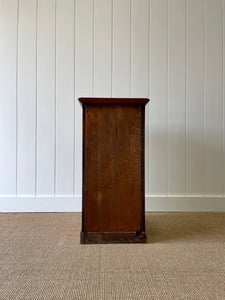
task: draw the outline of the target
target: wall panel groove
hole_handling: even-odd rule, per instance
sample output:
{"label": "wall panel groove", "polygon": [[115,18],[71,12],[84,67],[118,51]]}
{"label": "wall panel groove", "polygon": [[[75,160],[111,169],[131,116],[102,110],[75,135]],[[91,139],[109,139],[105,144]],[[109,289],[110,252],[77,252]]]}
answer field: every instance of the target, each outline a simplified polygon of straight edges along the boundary
{"label": "wall panel groove", "polygon": [[205,174],[206,170],[205,167],[206,159],[205,150],[206,146],[205,139],[206,141],[205,134],[205,101],[206,83],[206,5],[205,1],[203,1],[203,5],[204,21],[204,78],[203,95],[203,195],[204,195],[206,191],[205,182]]}
{"label": "wall panel groove", "polygon": [[205,44],[206,57],[205,62],[206,63],[205,70],[205,148],[205,193],[208,194],[222,194],[222,138],[221,140],[222,132],[221,120],[222,116],[222,44],[221,11],[221,0],[210,1],[212,0],[205,0],[205,35],[206,39]]}
{"label": "wall panel groove", "polygon": [[[148,47],[148,98],[151,98],[151,0],[149,0],[149,19],[148,30],[149,34]],[[145,164],[145,169],[148,175],[148,195],[150,192],[150,102],[149,104],[146,108],[146,112],[148,119],[148,130],[146,131],[146,128],[145,131],[147,132],[146,138],[148,139],[146,139],[148,150],[145,155],[149,155],[148,156],[147,164]]]}
{"label": "wall panel groove", "polygon": [[54,31],[54,56],[55,54],[54,63],[54,195],[56,195],[56,157],[57,153],[56,142],[56,121],[57,123],[56,117],[57,119],[56,110],[57,101],[56,86],[56,77],[57,71],[56,67],[57,51],[56,44],[57,46],[57,37],[56,39],[57,33],[57,0],[55,0],[55,7],[54,12],[55,16]]}
{"label": "wall panel groove", "polygon": [[76,75],[76,71],[75,73],[76,67],[76,56],[75,52],[76,50],[75,46],[76,36],[76,24],[75,20],[76,12],[76,0],[74,0],[74,75],[74,81],[73,85],[74,93],[74,102],[73,113],[74,111],[73,118],[73,154],[73,197],[75,194],[75,170],[76,166],[75,153],[75,140],[76,124],[75,119],[76,121],[76,110],[75,99],[76,93],[75,89]]}
{"label": "wall panel groove", "polygon": [[15,145],[16,149],[16,175],[15,173],[16,179],[16,195],[18,195],[18,37],[19,19],[19,0],[17,0],[17,30],[16,37],[17,35],[16,42],[16,105],[15,103],[16,109],[16,147]]}
{"label": "wall panel groove", "polygon": [[38,142],[37,135],[38,119],[37,115],[38,113],[37,109],[38,105],[37,88],[37,78],[38,68],[37,53],[38,43],[37,39],[38,29],[38,0],[36,0],[36,26],[35,31],[36,29],[35,36],[36,43],[35,62],[35,68],[36,72],[35,77],[36,75],[35,90],[35,197],[37,194],[37,152]]}
{"label": "wall panel groove", "polygon": [[185,76],[185,85],[184,89],[185,89],[184,93],[185,101],[185,136],[184,141],[185,139],[185,143],[184,152],[185,150],[184,159],[184,179],[185,185],[184,190],[185,196],[187,193],[187,46],[188,48],[187,41],[187,30],[188,24],[187,26],[188,21],[187,12],[187,0],[185,0],[185,10],[184,14],[185,20],[184,25],[185,23],[185,38],[184,36],[185,42],[184,52],[185,60],[185,64],[184,68]]}
{"label": "wall panel groove", "polygon": [[221,11],[222,15],[222,43],[223,55],[222,53],[223,69],[222,79],[223,87],[223,130],[222,134],[223,148],[223,169],[222,167],[223,174],[222,179],[223,177],[223,195],[225,198],[225,0],[222,0],[222,7]]}

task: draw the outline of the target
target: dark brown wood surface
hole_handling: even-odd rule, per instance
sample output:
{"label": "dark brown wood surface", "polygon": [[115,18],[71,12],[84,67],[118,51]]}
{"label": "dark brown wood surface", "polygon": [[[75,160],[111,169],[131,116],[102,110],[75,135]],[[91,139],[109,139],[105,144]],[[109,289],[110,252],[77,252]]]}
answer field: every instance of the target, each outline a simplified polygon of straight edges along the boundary
{"label": "dark brown wood surface", "polygon": [[133,100],[124,103],[124,99],[120,99],[106,98],[104,103],[97,100],[102,98],[80,98],[83,105],[83,181],[82,222],[81,243],[108,243],[129,242],[142,243],[146,241],[145,230],[144,203],[144,110],[146,98]]}
{"label": "dark brown wood surface", "polygon": [[82,232],[81,235],[81,243],[84,244],[99,244],[106,243],[104,244],[115,243],[145,243],[146,241],[146,236],[144,232],[138,234],[135,232],[86,232]]}
{"label": "dark brown wood surface", "polygon": [[81,103],[86,104],[124,104],[134,104],[138,105],[141,104],[145,104],[150,100],[147,98],[110,98],[92,97],[83,97],[78,99]]}
{"label": "dark brown wood surface", "polygon": [[114,231],[141,231],[141,106],[137,108],[131,105],[125,107],[122,105],[88,105],[86,112],[86,191],[86,200],[85,211],[86,219],[85,226],[87,232],[96,232],[101,231],[105,232]]}

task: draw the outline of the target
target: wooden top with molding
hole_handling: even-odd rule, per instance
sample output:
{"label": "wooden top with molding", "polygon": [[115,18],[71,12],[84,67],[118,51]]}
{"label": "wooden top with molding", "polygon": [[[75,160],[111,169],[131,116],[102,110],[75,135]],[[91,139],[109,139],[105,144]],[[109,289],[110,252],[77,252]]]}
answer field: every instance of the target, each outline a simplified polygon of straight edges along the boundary
{"label": "wooden top with molding", "polygon": [[148,103],[150,99],[146,98],[108,98],[90,97],[81,97],[77,99],[83,104],[140,104],[144,105]]}

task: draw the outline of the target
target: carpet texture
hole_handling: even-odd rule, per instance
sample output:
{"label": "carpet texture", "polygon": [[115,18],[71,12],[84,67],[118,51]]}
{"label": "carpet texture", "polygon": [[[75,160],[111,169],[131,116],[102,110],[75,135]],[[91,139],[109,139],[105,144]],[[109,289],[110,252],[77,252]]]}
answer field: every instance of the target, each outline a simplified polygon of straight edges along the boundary
{"label": "carpet texture", "polygon": [[52,299],[111,300],[117,299],[126,300],[147,299],[156,300],[183,300],[200,300],[204,299],[221,300],[225,299],[225,213],[146,213],[146,221],[148,244],[86,245],[79,245],[79,239],[81,224],[81,213],[22,213],[20,214],[0,214],[0,300],[17,299],[28,300],[44,299],[48,300]]}

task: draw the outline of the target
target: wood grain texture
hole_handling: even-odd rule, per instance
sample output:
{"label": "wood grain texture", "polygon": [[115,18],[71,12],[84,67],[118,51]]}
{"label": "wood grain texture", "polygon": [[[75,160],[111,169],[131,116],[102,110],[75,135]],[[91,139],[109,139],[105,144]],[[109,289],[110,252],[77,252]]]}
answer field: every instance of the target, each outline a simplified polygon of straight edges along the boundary
{"label": "wood grain texture", "polygon": [[85,209],[86,219],[85,223],[86,231],[126,231],[128,227],[130,231],[141,231],[141,217],[141,107],[137,108],[132,106],[110,105],[101,107],[98,105],[88,105],[86,112],[86,176],[85,181],[86,193],[85,197],[86,201]]}

